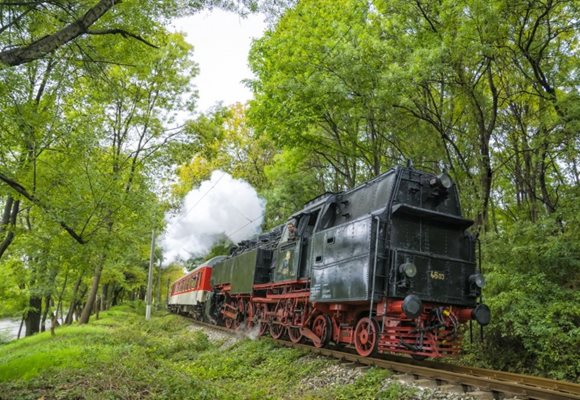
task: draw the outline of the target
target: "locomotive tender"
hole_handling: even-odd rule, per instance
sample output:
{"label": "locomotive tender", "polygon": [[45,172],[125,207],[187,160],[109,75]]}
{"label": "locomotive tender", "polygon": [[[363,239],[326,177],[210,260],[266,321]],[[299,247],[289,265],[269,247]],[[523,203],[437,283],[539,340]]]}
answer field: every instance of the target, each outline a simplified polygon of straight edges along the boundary
{"label": "locomotive tender", "polygon": [[[241,325],[259,330],[260,336],[267,332],[276,339],[286,336],[293,342],[309,341],[320,348],[329,344],[354,346],[360,355],[368,356],[376,352],[407,353],[418,359],[450,356],[459,353],[462,324],[474,318],[482,327],[490,322],[490,309],[478,302],[484,282],[475,262],[475,240],[466,230],[473,222],[462,217],[456,188],[448,174],[435,175],[406,167],[397,167],[349,191],[324,194],[314,199],[288,219],[296,228],[296,233],[290,226],[278,227],[252,241],[242,241],[229,257],[214,258],[173,284],[169,309],[235,329]],[[196,277],[196,283],[188,286],[188,276],[203,276],[205,281]],[[184,296],[189,291],[203,294]]]}

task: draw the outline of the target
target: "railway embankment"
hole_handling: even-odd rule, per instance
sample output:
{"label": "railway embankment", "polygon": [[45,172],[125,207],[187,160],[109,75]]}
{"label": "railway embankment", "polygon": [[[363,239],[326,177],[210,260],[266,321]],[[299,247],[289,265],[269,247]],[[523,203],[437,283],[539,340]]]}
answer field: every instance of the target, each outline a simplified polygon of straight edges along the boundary
{"label": "railway embankment", "polygon": [[470,396],[447,393],[404,384],[386,370],[350,365],[295,349],[280,347],[270,341],[254,340],[246,335],[236,337],[193,326],[182,318],[162,312],[155,314],[150,322],[143,321],[144,310],[137,306],[120,306],[102,314],[100,319],[83,326],[59,327],[54,337],[48,332],[0,346],[0,399],[93,399],[112,398],[135,399],[258,399],[376,399],[466,399]]}

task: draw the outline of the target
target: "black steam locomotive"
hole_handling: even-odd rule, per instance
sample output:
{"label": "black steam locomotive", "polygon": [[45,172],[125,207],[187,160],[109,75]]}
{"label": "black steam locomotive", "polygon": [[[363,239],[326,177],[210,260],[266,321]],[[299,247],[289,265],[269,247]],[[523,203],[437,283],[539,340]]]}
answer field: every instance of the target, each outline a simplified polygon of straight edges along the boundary
{"label": "black steam locomotive", "polygon": [[[490,322],[490,309],[479,301],[484,280],[476,265],[474,238],[466,230],[473,222],[462,217],[456,188],[448,174],[435,175],[410,168],[397,167],[354,189],[338,193],[326,193],[307,203],[304,208],[290,217],[288,225],[281,226],[253,240],[240,243],[230,256],[211,261],[199,267],[199,271],[211,269],[210,284],[204,287],[205,296],[189,296],[196,304],[186,304],[175,298],[170,307],[234,329],[242,326],[276,338],[287,337],[293,342],[308,341],[320,348],[329,344],[354,346],[360,355],[367,356],[375,352],[407,353],[417,358],[450,356],[459,352],[462,323],[475,319],[482,326]],[[193,285],[192,292],[201,290]]]}

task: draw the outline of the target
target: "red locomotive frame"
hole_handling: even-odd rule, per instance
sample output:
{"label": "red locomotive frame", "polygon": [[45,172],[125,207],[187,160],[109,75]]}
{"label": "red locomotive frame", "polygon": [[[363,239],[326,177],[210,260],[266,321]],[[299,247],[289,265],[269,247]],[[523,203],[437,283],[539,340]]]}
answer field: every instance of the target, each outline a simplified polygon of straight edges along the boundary
{"label": "red locomotive frame", "polygon": [[[424,330],[421,351],[415,348],[418,329],[425,325],[433,315],[433,309],[442,307],[436,305],[424,304],[423,312],[415,319],[408,318],[403,311],[403,300],[385,299],[375,305],[373,315],[369,317],[368,304],[363,302],[359,304],[333,303],[309,303],[309,280],[298,280],[254,285],[254,293],[266,293],[262,296],[234,295],[230,294],[230,286],[226,285],[214,288],[228,299],[221,311],[224,325],[231,329],[252,329],[259,326],[258,333],[261,336],[269,333],[272,338],[279,339],[286,337],[294,343],[309,341],[316,347],[325,347],[331,342],[338,346],[353,345],[359,355],[369,356],[375,353],[406,353],[417,359],[448,357],[458,354],[460,350],[461,336],[459,325],[472,319],[474,309],[449,306],[441,308],[442,320],[437,328]],[[382,323],[384,328],[378,329]]]}

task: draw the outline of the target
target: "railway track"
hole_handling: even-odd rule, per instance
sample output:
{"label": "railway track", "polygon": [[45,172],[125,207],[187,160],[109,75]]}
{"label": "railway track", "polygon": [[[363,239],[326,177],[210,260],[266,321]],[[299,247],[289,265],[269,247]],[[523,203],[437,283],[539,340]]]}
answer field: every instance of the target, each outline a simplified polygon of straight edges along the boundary
{"label": "railway track", "polygon": [[[544,400],[580,400],[580,385],[574,383],[512,373],[471,367],[466,367],[431,361],[424,361],[420,362],[403,357],[389,355],[384,358],[362,357],[357,354],[328,348],[319,348],[302,344],[297,344],[283,340],[276,340],[268,338],[281,345],[300,349],[345,361],[382,368],[397,372],[435,381],[439,384],[454,384],[489,392],[497,399],[502,399],[517,396],[521,398]],[[230,333],[235,336],[236,332],[226,328],[189,319],[194,324],[212,329]]]}

